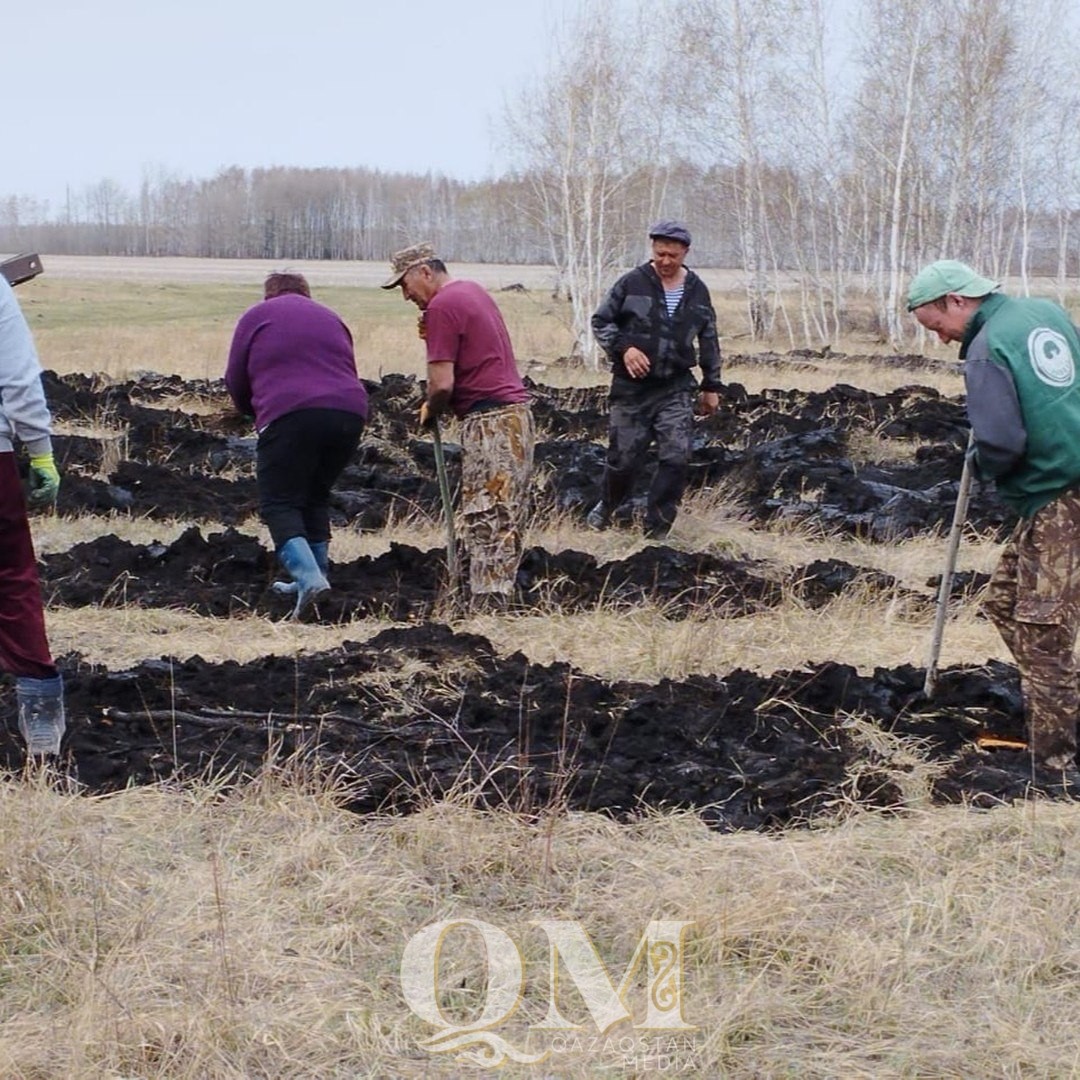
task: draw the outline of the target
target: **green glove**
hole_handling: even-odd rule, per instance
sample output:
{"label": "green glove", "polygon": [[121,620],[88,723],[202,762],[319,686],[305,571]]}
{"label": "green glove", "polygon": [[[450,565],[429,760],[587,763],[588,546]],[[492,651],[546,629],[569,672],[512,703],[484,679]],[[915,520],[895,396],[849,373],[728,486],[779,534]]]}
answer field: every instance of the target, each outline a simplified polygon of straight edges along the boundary
{"label": "green glove", "polygon": [[60,483],[60,476],[55,464],[53,453],[30,457],[30,486],[29,503],[37,508],[55,504]]}

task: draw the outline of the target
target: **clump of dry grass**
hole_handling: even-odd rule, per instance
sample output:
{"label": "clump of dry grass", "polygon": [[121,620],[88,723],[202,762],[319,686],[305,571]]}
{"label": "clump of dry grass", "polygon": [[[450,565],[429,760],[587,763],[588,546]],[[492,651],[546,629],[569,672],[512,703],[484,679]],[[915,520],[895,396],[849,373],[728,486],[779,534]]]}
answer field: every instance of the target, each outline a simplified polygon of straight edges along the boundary
{"label": "clump of dry grass", "polygon": [[[521,943],[527,976],[521,1008],[497,1030],[517,1046],[550,1047],[550,1034],[528,1029],[543,1017],[547,991],[546,948],[532,923],[543,918],[578,920],[616,980],[650,917],[692,921],[685,944],[683,1014],[695,1027],[680,1052],[694,1076],[1071,1075],[1078,1065],[1073,1036],[1080,1014],[1075,989],[1080,823],[1073,806],[1042,804],[978,813],[958,807],[891,817],[851,811],[835,825],[779,836],[710,834],[694,814],[668,812],[622,826],[590,813],[537,821],[467,808],[467,793],[406,818],[358,817],[339,808],[347,792],[335,778],[284,765],[243,787],[142,788],[95,800],[67,794],[39,778],[0,786],[0,966],[4,980],[0,1072],[17,1077],[241,1077],[462,1076],[465,1063],[432,1055],[418,1045],[434,1033],[403,1001],[398,964],[409,936],[434,920],[471,917],[493,924]],[[614,1050],[618,1038],[641,1035],[624,1024],[590,1046],[591,1022],[572,994],[560,1003],[585,1037],[546,1059],[540,1076],[641,1075]],[[484,965],[478,954],[450,946],[443,967],[444,1006],[453,1016],[470,1015],[484,1000]],[[509,1065],[500,1076],[537,1076],[536,1068]]]}
{"label": "clump of dry grass", "polygon": [[[740,508],[738,495],[721,487],[698,489],[685,497],[670,542],[688,550],[718,550],[734,555],[766,560],[783,567],[800,567],[818,560],[835,559],[890,574],[906,587],[926,590],[928,580],[941,574],[946,552],[946,535],[926,534],[885,543],[827,530],[810,521],[776,522],[764,528],[752,521]],[[969,527],[964,532],[957,559],[956,570],[989,573],[998,559],[1002,545],[998,540]]]}
{"label": "clump of dry grass", "polygon": [[135,606],[101,606],[76,608],[47,608],[46,617],[50,643],[55,656],[78,652],[86,662],[106,665],[115,671],[137,666],[142,660],[164,656],[182,659],[197,655],[211,663],[223,663],[230,660],[245,664],[269,655],[288,656],[328,651],[347,641],[363,641],[387,628],[388,622],[376,619],[358,620],[342,624],[299,623],[286,618],[289,609],[283,604],[279,619],[256,616],[221,618],[197,615],[186,611]]}
{"label": "clump of dry grass", "polygon": [[53,513],[39,513],[30,518],[35,550],[39,557],[66,551],[78,544],[87,543],[106,535],[112,535],[133,544],[172,543],[193,524],[189,521],[163,521],[131,516],[125,513],[117,513],[110,516],[84,515],[61,515]]}
{"label": "clump of dry grass", "polygon": [[[569,614],[546,612],[509,618],[482,617],[466,620],[462,626],[485,634],[502,652],[521,651],[536,663],[568,662],[582,670],[604,678],[651,682],[664,678],[681,679],[696,673],[721,675],[739,667],[765,674],[838,660],[868,675],[876,667],[925,664],[930,640],[932,611],[928,609],[915,617],[885,599],[869,600],[855,589],[819,609],[810,609],[791,597],[774,609],[733,619],[707,618],[670,619],[661,605],[647,604],[631,608],[608,604],[586,612]],[[1000,639],[990,622],[978,618],[973,604],[952,617],[945,633],[941,657],[942,666],[985,663],[988,658],[1008,659]]]}

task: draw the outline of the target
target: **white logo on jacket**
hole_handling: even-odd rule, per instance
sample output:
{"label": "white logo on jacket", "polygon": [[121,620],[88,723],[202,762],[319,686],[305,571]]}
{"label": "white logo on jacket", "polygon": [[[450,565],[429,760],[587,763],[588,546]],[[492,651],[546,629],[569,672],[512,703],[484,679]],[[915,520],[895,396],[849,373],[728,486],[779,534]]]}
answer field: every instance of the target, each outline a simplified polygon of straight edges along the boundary
{"label": "white logo on jacket", "polygon": [[1075,376],[1075,363],[1069,343],[1062,334],[1054,330],[1043,327],[1032,331],[1028,339],[1029,358],[1035,373],[1040,380],[1053,387],[1064,387],[1072,384]]}

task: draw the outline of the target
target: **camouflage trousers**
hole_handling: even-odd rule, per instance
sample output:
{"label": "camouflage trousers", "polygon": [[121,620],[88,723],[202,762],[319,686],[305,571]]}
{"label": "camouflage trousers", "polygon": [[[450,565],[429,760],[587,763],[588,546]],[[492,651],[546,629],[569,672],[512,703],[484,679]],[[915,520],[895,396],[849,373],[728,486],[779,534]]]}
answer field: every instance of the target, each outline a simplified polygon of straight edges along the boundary
{"label": "camouflage trousers", "polygon": [[645,525],[646,533],[664,535],[673,523],[687,483],[693,431],[693,388],[682,384],[674,388],[663,386],[641,390],[636,387],[633,396],[624,396],[613,391],[610,402],[609,443],[603,489],[603,503],[609,515],[631,495],[636,477],[641,471],[649,444],[655,440],[658,462],[648,495]]}
{"label": "camouflage trousers", "polygon": [[1020,675],[1029,742],[1035,762],[1057,769],[1074,763],[1080,689],[1074,652],[1080,621],[1080,491],[1069,491],[1018,523],[1007,543],[990,582],[983,607],[1015,659]]}
{"label": "camouflage trousers", "polygon": [[528,404],[515,404],[465,416],[461,423],[462,473],[461,513],[465,546],[469,557],[470,588],[472,595],[495,594],[509,595],[513,589],[522,553],[523,530],[528,509],[528,495],[534,455],[535,435],[532,413]]}

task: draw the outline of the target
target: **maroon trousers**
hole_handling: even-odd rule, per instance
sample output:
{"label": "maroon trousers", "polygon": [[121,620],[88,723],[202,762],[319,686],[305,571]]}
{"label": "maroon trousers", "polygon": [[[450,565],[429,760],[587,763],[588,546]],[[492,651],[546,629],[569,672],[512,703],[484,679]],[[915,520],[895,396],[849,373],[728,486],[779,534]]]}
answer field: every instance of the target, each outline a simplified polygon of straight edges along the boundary
{"label": "maroon trousers", "polygon": [[57,673],[46,638],[42,597],[25,502],[14,452],[0,452],[0,669],[15,675],[36,678],[53,678]]}

